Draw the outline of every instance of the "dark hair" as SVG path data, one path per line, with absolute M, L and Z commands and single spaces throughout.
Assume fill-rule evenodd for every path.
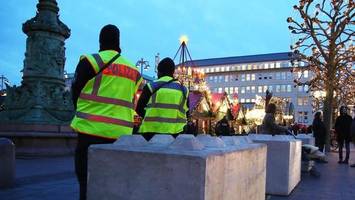
M 165 75 L 169 76 L 173 76 L 175 69 L 175 64 L 173 60 L 171 58 L 167 57 L 163 59 L 159 62 L 159 63 L 157 68 L 159 73 L 164 76 Z
M 270 103 L 267 105 L 266 112 L 267 113 L 274 113 L 272 114 L 276 113 L 276 105 L 274 103 Z
M 320 113 L 319 111 L 315 113 L 314 118 L 315 119 L 320 119 L 321 115 L 321 111 Z
M 108 24 L 101 29 L 99 37 L 100 49 L 100 51 L 107 50 L 115 50 L 121 53 L 120 44 L 120 33 L 119 29 L 115 25 L 109 24 Z

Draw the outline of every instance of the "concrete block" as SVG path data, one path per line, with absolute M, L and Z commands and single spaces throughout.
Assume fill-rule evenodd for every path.
M 312 134 L 299 134 L 295 137 L 303 142 L 301 143 L 303 144 L 315 145 L 315 139 Z
M 252 140 L 257 143 L 262 143 L 267 144 L 267 168 L 266 191 L 267 194 L 280 195 L 289 195 L 299 182 L 301 178 L 301 141 L 294 139 L 292 136 L 280 135 L 271 136 L 259 135 L 252 136 Z
M 169 135 L 161 134 L 163 135 L 158 134 L 154 135 L 152 139 L 149 142 L 149 144 L 159 146 L 167 146 L 171 144 L 171 143 L 175 141 L 174 140 L 173 136 Z
M 15 182 L 15 146 L 12 141 L 6 138 L 0 138 L 0 188 L 7 188 L 12 186 Z
M 199 142 L 200 142 L 207 148 L 222 148 L 226 147 L 226 145 L 223 140 L 222 140 L 218 137 L 213 137 L 210 135 L 204 134 L 200 134 L 196 137 Z
M 114 145 L 125 146 L 144 146 L 148 144 L 148 143 L 144 138 L 142 135 L 123 135 L 125 136 L 121 136 L 118 140 L 114 142 Z
M 88 200 L 104 199 L 109 200 L 114 199 L 137 200 L 231 200 L 265 200 L 266 164 L 266 144 L 252 144 L 240 146 L 223 146 L 223 141 L 216 137 L 211 137 L 200 136 L 196 138 L 191 135 L 180 135 L 169 145 L 160 145 L 155 142 L 142 146 L 136 146 L 107 144 L 93 145 L 89 147 L 88 180 Z

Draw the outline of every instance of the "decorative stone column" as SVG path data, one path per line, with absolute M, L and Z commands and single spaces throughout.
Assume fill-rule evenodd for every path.
M 64 90 L 65 85 L 64 78 L 65 50 L 65 45 L 64 41 L 70 36 L 70 29 L 63 23 L 59 19 L 58 11 L 59 11 L 56 0 L 39 0 L 36 16 L 24 23 L 22 28 L 24 33 L 28 36 L 26 43 L 26 50 L 25 55 L 22 81 L 22 85 L 18 87 L 7 87 L 7 96 L 5 100 L 5 111 L 0 112 L 0 122 L 14 124 L 35 124 L 58 125 L 68 124 L 72 118 L 73 114 L 73 107 L 70 93 Z

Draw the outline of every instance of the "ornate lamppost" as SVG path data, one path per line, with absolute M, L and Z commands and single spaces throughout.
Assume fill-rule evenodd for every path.
M 150 67 L 149 62 L 145 60 L 142 58 L 141 59 L 137 61 L 136 66 L 139 67 L 140 67 L 141 76 L 143 76 L 143 69 L 146 70 L 148 70 Z

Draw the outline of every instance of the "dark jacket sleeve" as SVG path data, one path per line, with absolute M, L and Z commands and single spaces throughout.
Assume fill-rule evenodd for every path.
M 145 114 L 145 109 L 147 105 L 152 94 L 147 85 L 145 85 L 143 89 L 142 94 L 141 94 L 136 107 L 136 112 L 140 117 L 144 118 Z
M 77 102 L 78 98 L 81 92 L 81 91 L 89 80 L 93 78 L 96 74 L 89 61 L 85 58 L 84 58 L 80 60 L 76 68 L 75 72 L 74 79 L 71 86 L 72 98 L 73 103 L 76 110 Z

